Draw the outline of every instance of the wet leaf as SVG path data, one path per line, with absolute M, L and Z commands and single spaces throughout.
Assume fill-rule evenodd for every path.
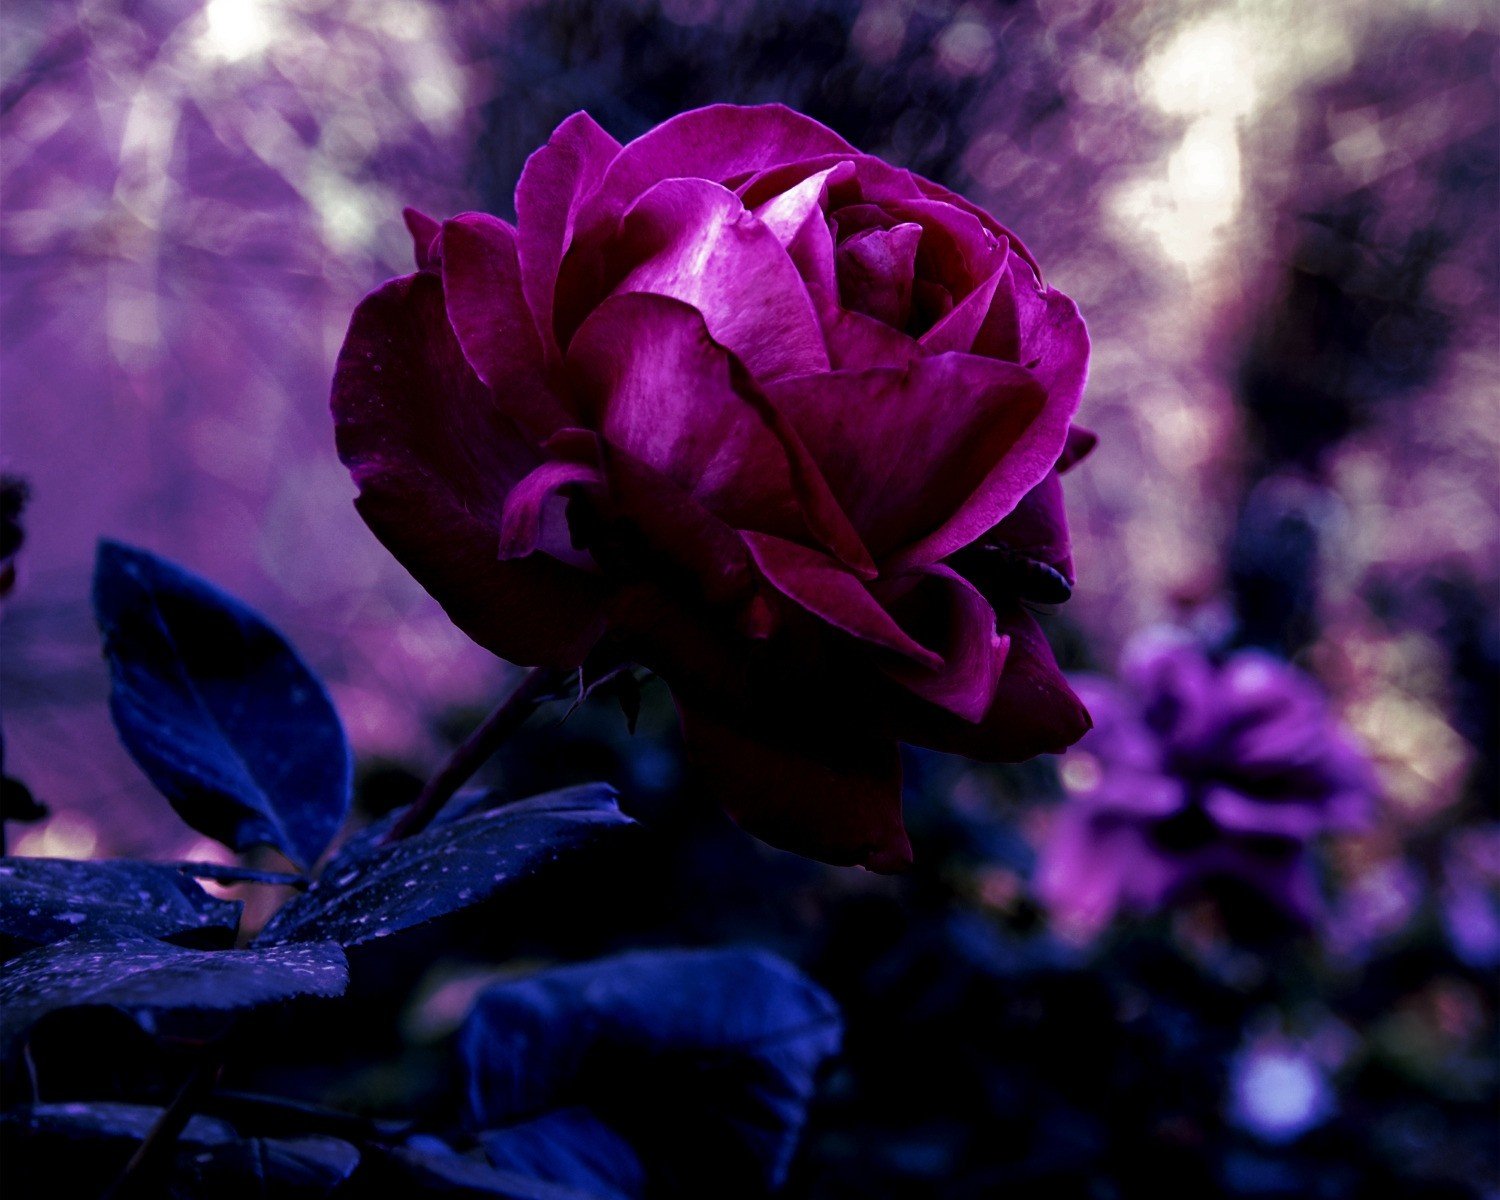
M 179 870 L 163 864 L 114 860 L 84 862 L 62 859 L 7 857 L 0 859 L 0 937 L 9 951 L 29 949 L 73 938 L 97 938 L 123 934 L 157 938 L 198 947 L 230 946 L 240 919 L 241 904 L 212 897 Z
M 111 673 L 111 713 L 127 750 L 187 823 L 238 851 L 256 845 L 271 845 L 306 867 L 319 858 L 344 820 L 351 794 L 351 757 L 341 723 L 321 683 L 279 633 L 248 607 L 180 567 L 139 549 L 108 541 L 100 543 L 94 579 L 94 607 Z
M 600 783 L 540 795 L 493 811 L 441 817 L 421 833 L 401 841 L 382 845 L 379 830 L 360 835 L 330 861 L 317 882 L 282 908 L 259 937 L 261 945 L 329 939 L 345 946 L 359 945 L 487 901 L 531 879 L 564 856 L 592 848 L 635 822 L 619 811 L 614 789 Z
M 6 1042 L 22 1037 L 38 1019 L 56 1010 L 82 1006 L 112 1006 L 138 1016 L 180 1011 L 228 1011 L 279 1002 L 302 996 L 332 997 L 343 993 L 348 983 L 347 963 L 339 946 L 326 942 L 238 950 L 198 951 L 147 938 L 126 937 L 67 941 L 25 953 L 0 967 L 0 1008 L 4 1008 Z
M 218 1200 L 257 1200 L 268 1195 L 304 1200 L 328 1196 L 352 1175 L 361 1157 L 353 1145 L 332 1137 L 242 1138 L 224 1121 L 193 1115 L 180 1136 L 170 1171 L 154 1193 L 166 1200 L 197 1200 L 208 1195 Z M 0 1118 L 0 1141 L 3 1145 L 7 1189 L 23 1196 L 97 1196 L 111 1185 L 162 1112 L 155 1107 L 99 1102 L 42 1105 L 9 1111 Z

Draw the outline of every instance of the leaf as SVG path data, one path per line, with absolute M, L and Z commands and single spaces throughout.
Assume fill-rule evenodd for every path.
M 343 728 L 322 684 L 279 633 L 245 605 L 166 560 L 114 541 L 100 542 L 94 578 L 94 606 L 112 678 L 110 705 L 115 724 L 131 756 L 189 825 L 237 850 L 269 844 L 304 868 L 319 859 L 344 819 L 352 792 L 351 756 Z
M 158 938 L 196 947 L 229 946 L 239 925 L 242 904 L 213 897 L 175 868 L 160 864 L 119 860 L 93 861 L 18 857 L 0 858 L 0 938 L 11 948 L 29 949 L 76 937 L 95 938 L 122 935 Z
M 40 1105 L 0 1115 L 0 1141 L 3 1145 L 7 1187 L 21 1196 L 98 1196 L 113 1183 L 136 1148 L 162 1113 L 157 1107 L 100 1102 Z M 354 1146 L 332 1137 L 240 1138 L 226 1122 L 194 1115 L 178 1139 L 170 1172 L 162 1182 L 164 1200 L 196 1200 L 207 1195 L 219 1200 L 255 1200 L 268 1195 L 306 1200 L 328 1196 L 352 1175 L 361 1158 Z
M 347 963 L 339 946 L 326 942 L 239 950 L 199 951 L 145 938 L 123 937 L 113 939 L 68 941 L 28 952 L 0 967 L 0 1007 L 5 1013 L 5 1033 L 8 1043 L 20 1038 L 43 1016 L 56 1010 L 81 1006 L 113 1006 L 137 1015 L 182 1011 L 223 1011 L 254 1007 L 302 996 L 340 996 L 348 984 Z
M 371 1147 L 366 1155 L 365 1167 L 355 1179 L 351 1197 L 384 1197 L 389 1196 L 440 1197 L 444 1200 L 606 1200 L 598 1194 L 542 1181 L 495 1168 L 446 1148 L 428 1149 L 411 1144 L 401 1147 Z M 426 1144 L 436 1141 L 426 1137 Z
M 379 832 L 365 831 L 332 859 L 317 882 L 278 912 L 257 940 L 261 945 L 329 939 L 348 947 L 381 938 L 488 900 L 534 877 L 566 854 L 587 850 L 634 822 L 619 811 L 614 790 L 604 784 L 590 784 L 548 793 L 492 811 L 440 819 L 416 836 L 382 845 Z
M 753 949 L 633 953 L 499 984 L 483 992 L 459 1035 L 468 1077 L 467 1114 L 493 1161 L 514 1168 L 526 1162 L 550 1181 L 597 1190 L 602 1163 L 615 1163 L 608 1196 L 752 1196 L 772 1191 L 783 1181 L 822 1061 L 839 1047 L 840 1019 L 833 1000 L 786 961 Z M 623 1157 L 600 1137 L 583 1137 L 580 1105 L 636 1150 L 645 1173 L 643 1182 Z M 537 1117 L 548 1113 L 559 1119 L 549 1127 Z
M 641 1159 L 629 1141 L 586 1108 L 569 1108 L 526 1122 L 482 1135 L 480 1141 L 492 1166 L 543 1180 L 562 1180 L 604 1200 L 633 1200 L 646 1194 L 646 1174 Z

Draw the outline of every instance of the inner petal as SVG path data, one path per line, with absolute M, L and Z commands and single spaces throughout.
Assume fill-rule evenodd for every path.
M 905 328 L 911 315 L 917 251 L 922 238 L 922 227 L 914 223 L 902 223 L 888 230 L 870 229 L 850 237 L 837 248 L 836 265 L 841 304 L 844 308 L 863 313 L 898 329 Z

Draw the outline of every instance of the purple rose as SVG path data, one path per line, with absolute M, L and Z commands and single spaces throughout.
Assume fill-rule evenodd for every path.
M 1059 476 L 1093 441 L 1070 427 L 1084 385 L 1089 341 L 1073 302 L 1045 285 L 1029 252 L 987 214 L 943 188 L 858 151 L 828 129 L 783 107 L 712 107 L 681 114 L 623 148 L 582 112 L 566 120 L 526 164 L 516 192 L 517 226 L 474 212 L 440 223 L 408 211 L 419 270 L 380 287 L 359 305 L 338 363 L 332 398 L 340 453 L 359 486 L 358 508 L 372 529 L 472 638 L 510 661 L 561 667 L 636 661 L 670 682 L 691 756 L 715 797 L 747 828 L 771 843 L 833 861 L 895 870 L 911 855 L 900 816 L 900 740 L 996 761 L 1067 748 L 1089 725 L 1024 602 L 1063 600 L 1074 581 Z
M 1258 651 L 1240 651 L 1218 662 L 1187 636 L 1171 631 L 1154 631 L 1137 637 L 1124 654 L 1118 683 L 1082 676 L 1072 680 L 1096 724 L 1068 756 L 1061 771 L 1071 796 L 1056 816 L 1039 865 L 1038 888 L 1045 902 L 1067 925 L 1086 933 L 1097 929 L 1120 908 L 1144 912 L 1224 878 L 1245 884 L 1295 918 L 1309 920 L 1319 908 L 1308 848 L 1316 834 L 1362 825 L 1376 788 L 1368 760 L 1332 716 L 1316 683 L 1291 665 Z

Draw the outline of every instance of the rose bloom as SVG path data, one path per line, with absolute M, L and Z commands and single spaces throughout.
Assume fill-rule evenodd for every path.
M 900 813 L 899 741 L 1005 762 L 1066 749 L 1090 724 L 1026 605 L 1065 600 L 1074 581 L 1059 476 L 1093 441 L 1070 427 L 1084 385 L 1089 341 L 1074 303 L 1049 287 L 1022 243 L 980 209 L 941 187 L 860 152 L 817 122 L 778 106 L 688 111 L 622 147 L 583 112 L 567 119 L 525 165 L 516 193 L 517 225 L 474 212 L 440 223 L 408 210 L 419 270 L 381 286 L 358 306 L 337 365 L 332 398 L 340 454 L 359 486 L 358 509 L 376 534 L 476 642 L 517 663 L 600 671 L 625 661 L 649 667 L 673 688 L 688 754 L 707 788 L 744 827 L 773 844 L 839 863 L 898 870 L 911 856 Z
M 1210 892 L 1225 879 L 1246 887 L 1294 919 L 1309 921 L 1320 910 L 1309 845 L 1321 833 L 1361 826 L 1370 810 L 1376 784 L 1368 760 L 1331 714 L 1315 681 L 1281 659 L 1250 649 L 1216 659 L 1183 633 L 1154 630 L 1135 638 L 1124 654 L 1118 682 L 1080 675 L 1072 681 L 1096 723 L 1061 765 L 1064 782 L 1072 794 L 1055 817 L 1038 868 L 1038 893 L 1063 923 L 1086 934 L 1097 930 L 1120 908 L 1146 913 L 1189 893 Z

